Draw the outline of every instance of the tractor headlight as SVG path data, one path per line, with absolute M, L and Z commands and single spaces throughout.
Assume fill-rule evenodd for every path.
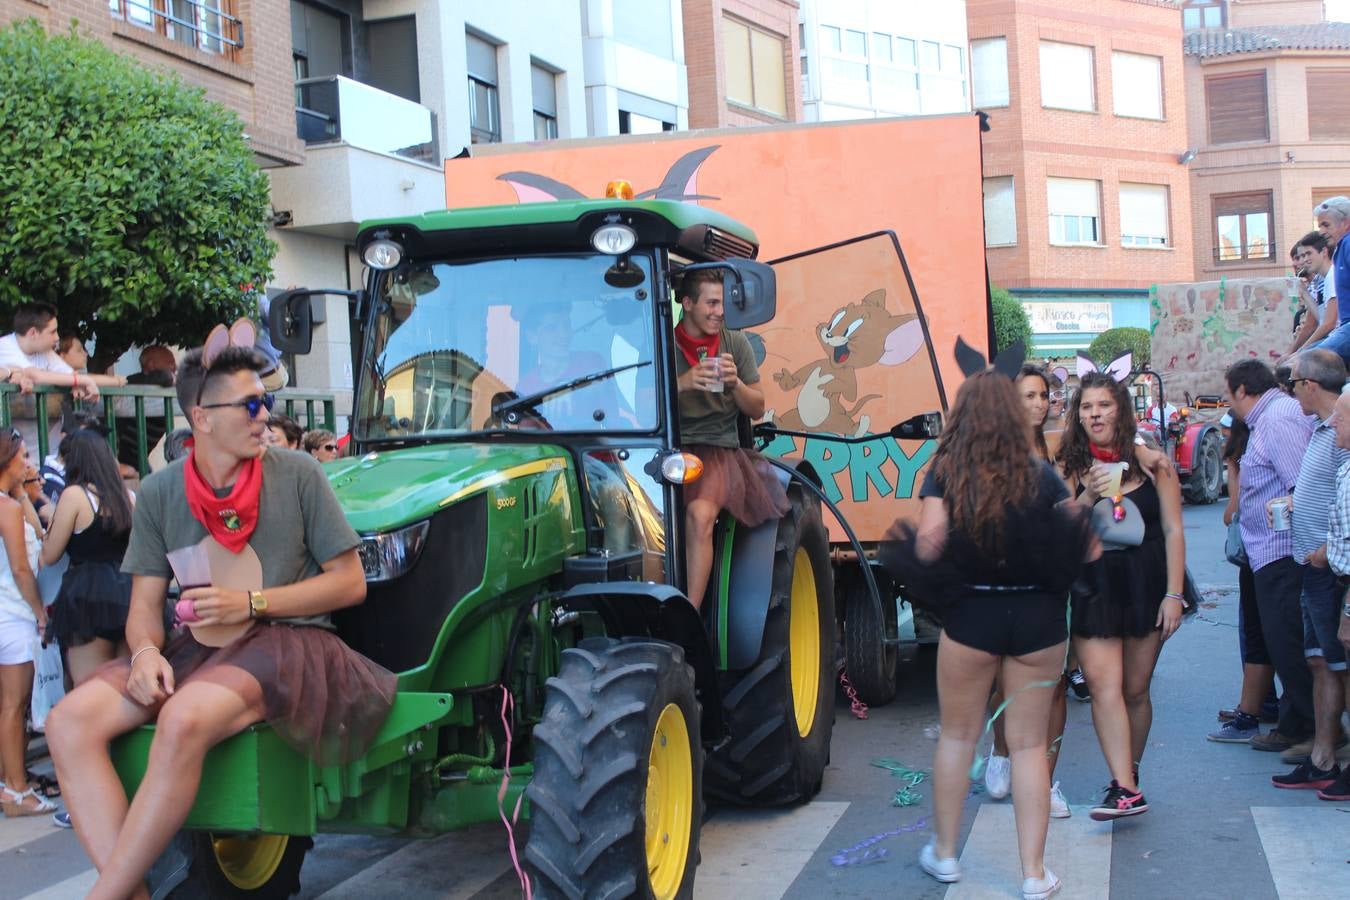
M 371 242 L 364 250 L 363 257 L 366 264 L 372 268 L 383 271 L 395 268 L 402 259 L 402 249 L 400 245 L 392 240 L 382 238 Z
M 614 223 L 601 226 L 592 235 L 591 242 L 594 248 L 600 253 L 618 256 L 626 253 L 632 249 L 636 242 L 637 236 L 636 232 L 627 225 Z
M 388 581 L 407 573 L 417 561 L 424 546 L 429 528 L 429 520 L 425 520 L 392 532 L 362 536 L 359 550 L 366 581 L 372 583 Z

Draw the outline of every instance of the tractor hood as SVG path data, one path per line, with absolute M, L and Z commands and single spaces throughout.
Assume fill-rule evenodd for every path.
M 358 533 L 367 534 L 388 531 L 429 517 L 450 504 L 507 480 L 541 471 L 546 467 L 570 465 L 568 452 L 555 445 L 520 445 L 493 443 L 442 443 L 388 451 L 378 451 L 327 466 L 330 481 L 349 521 Z

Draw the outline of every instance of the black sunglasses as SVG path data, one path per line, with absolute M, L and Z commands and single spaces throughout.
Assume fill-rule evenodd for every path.
M 263 408 L 270 412 L 275 404 L 275 394 L 269 393 L 247 397 L 236 401 L 199 405 L 203 409 L 207 409 L 241 407 L 245 409 L 250 419 L 256 419 Z

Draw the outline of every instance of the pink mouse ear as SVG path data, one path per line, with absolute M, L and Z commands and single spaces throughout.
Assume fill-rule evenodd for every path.
M 246 318 L 240 318 L 229 327 L 229 345 L 239 347 L 252 347 L 256 344 L 257 334 L 256 327 L 252 321 Z
M 202 365 L 204 369 L 209 369 L 220 353 L 230 345 L 230 334 L 224 325 L 216 325 L 208 335 L 203 344 Z

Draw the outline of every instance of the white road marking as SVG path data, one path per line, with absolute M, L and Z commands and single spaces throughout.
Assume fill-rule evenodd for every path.
M 847 802 L 816 801 L 803 806 L 781 811 L 722 809 L 701 829 L 700 844 L 702 856 L 694 884 L 694 897 L 698 900 L 780 900 L 851 804 Z
M 361 873 L 342 882 L 321 895 L 317 900 L 364 900 L 375 897 L 423 896 L 430 883 L 445 884 L 447 892 L 439 895 L 442 900 L 467 900 L 511 869 L 504 828 L 498 823 L 486 823 L 472 828 L 425 840 L 415 841 L 384 857 Z M 442 876 L 430 880 L 427 873 L 442 872 Z M 518 852 L 523 855 L 524 842 L 518 844 Z M 447 868 L 447 860 L 454 860 L 453 866 Z
M 947 888 L 946 900 L 984 900 L 1019 896 L 1022 880 L 1013 807 L 1011 803 L 985 803 L 980 806 L 975 821 L 960 857 L 963 879 Z M 1061 880 L 1063 887 L 1055 900 L 1100 900 L 1109 896 L 1112 824 L 1095 822 L 1088 817 L 1088 807 L 1073 807 L 1072 819 L 1050 820 L 1045 855 L 1046 864 Z
M 77 900 L 86 896 L 97 879 L 97 871 L 92 868 L 39 891 L 27 895 L 20 900 Z
M 4 852 L 49 835 L 63 831 L 53 824 L 51 813 L 37 816 L 9 818 L 0 817 L 0 852 Z
M 1294 806 L 1282 807 L 1252 807 L 1251 811 L 1277 892 L 1281 900 L 1321 900 L 1332 897 L 1350 897 L 1350 825 L 1350 804 L 1326 803 L 1317 807 Z

